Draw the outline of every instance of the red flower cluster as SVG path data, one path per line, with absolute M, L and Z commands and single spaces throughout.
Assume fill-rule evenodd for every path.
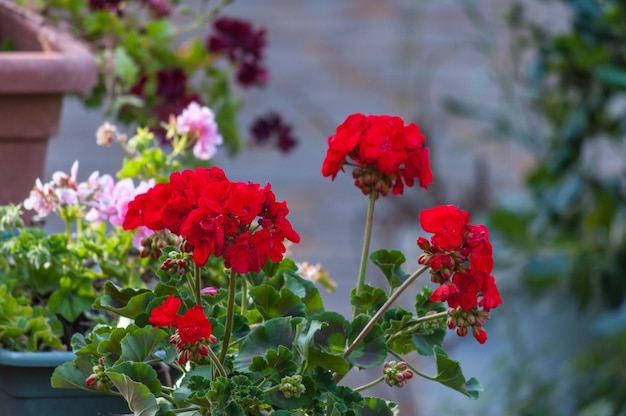
M 425 137 L 414 123 L 405 124 L 399 117 L 384 115 L 379 116 L 371 115 L 367 116 L 358 113 L 349 116 L 337 129 L 335 134 L 328 139 L 329 147 L 322 168 L 322 176 L 335 178 L 339 171 L 347 164 L 355 167 L 353 174 L 355 185 L 367 195 L 374 192 L 378 195 L 386 196 L 391 188 L 394 195 L 402 194 L 405 185 L 411 188 L 416 179 L 425 190 L 433 180 L 429 159 L 429 152 L 425 145 Z
M 482 344 L 486 341 L 487 335 L 483 328 L 484 321 L 489 318 L 488 312 L 502 303 L 494 278 L 491 274 L 493 268 L 492 247 L 489 241 L 487 228 L 483 225 L 470 225 L 468 213 L 450 205 L 425 210 L 420 213 L 420 224 L 425 231 L 434 234 L 430 241 L 422 237 L 418 238 L 417 245 L 425 252 L 419 259 L 419 263 L 428 265 L 431 269 L 431 280 L 441 285 L 431 294 L 431 300 L 439 302 L 446 301 L 451 309 L 448 325 L 451 329 L 455 328 L 458 335 L 465 336 L 471 326 L 474 337 Z
M 237 66 L 237 80 L 242 86 L 263 85 L 267 83 L 269 75 L 262 62 L 263 58 L 263 50 L 266 44 L 265 33 L 265 29 L 254 30 L 249 22 L 239 19 L 222 17 L 216 20 L 213 25 L 214 33 L 207 39 L 207 49 L 214 53 L 222 53 L 226 55 L 231 62 Z
M 178 361 L 182 366 L 190 360 L 198 361 L 204 356 L 208 355 L 208 347 L 205 342 L 215 343 L 216 341 L 212 334 L 212 326 L 203 311 L 202 306 L 196 306 L 188 310 L 182 315 L 178 315 L 178 310 L 181 304 L 181 300 L 170 295 L 163 303 L 152 310 L 149 320 L 156 328 L 163 327 L 175 327 L 178 332 L 170 337 L 170 343 L 176 344 L 178 353 Z
M 123 226 L 126 230 L 144 226 L 155 231 L 165 229 L 185 239 L 193 254 L 193 262 L 199 266 L 204 266 L 211 255 L 224 258 L 225 266 L 239 273 L 258 272 L 268 258 L 275 262 L 280 262 L 286 250 L 284 243 L 285 239 L 298 243 L 300 238 L 286 218 L 289 211 L 285 202 L 277 202 L 269 183 L 264 187 L 254 183 L 230 182 L 221 168 L 211 167 L 172 173 L 169 183 L 158 184 L 129 203 L 128 210 Z

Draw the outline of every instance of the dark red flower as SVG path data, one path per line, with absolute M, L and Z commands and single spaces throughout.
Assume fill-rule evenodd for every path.
M 186 311 L 183 316 L 177 315 L 174 319 L 173 325 L 177 330 L 181 340 L 186 343 L 189 344 L 195 343 L 204 339 L 210 339 L 212 332 L 212 327 L 210 322 L 207 318 L 201 306 L 198 305 Z
M 284 122 L 281 116 L 276 112 L 270 112 L 256 119 L 251 126 L 251 133 L 254 143 L 258 145 L 263 145 L 272 144 L 278 147 L 284 153 L 288 153 L 298 144 L 297 139 L 292 136 L 292 127 Z
M 164 300 L 162 304 L 158 306 L 153 309 L 149 318 L 149 322 L 153 324 L 156 328 L 163 327 L 168 327 L 172 325 L 177 315 L 178 310 L 181 304 L 181 299 L 175 297 L 171 295 Z
M 223 17 L 214 21 L 212 34 L 208 37 L 206 45 L 208 50 L 213 53 L 226 55 L 230 62 L 237 66 L 236 80 L 244 87 L 266 84 L 269 79 L 269 75 L 263 64 L 263 51 L 266 45 L 266 33 L 264 29 L 255 30 L 249 22 L 239 19 Z

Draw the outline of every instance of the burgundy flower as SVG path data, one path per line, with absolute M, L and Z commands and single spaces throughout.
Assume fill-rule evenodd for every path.
M 272 144 L 278 147 L 284 153 L 290 152 L 298 143 L 292 134 L 292 127 L 284 122 L 281 116 L 276 112 L 270 112 L 254 120 L 250 129 L 253 141 L 259 145 L 263 145 Z

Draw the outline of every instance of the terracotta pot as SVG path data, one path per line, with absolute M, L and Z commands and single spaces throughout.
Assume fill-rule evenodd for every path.
M 15 52 L 0 52 L 0 174 L 0 204 L 18 203 L 24 200 L 38 177 L 43 177 L 48 140 L 58 132 L 63 95 L 69 92 L 86 94 L 97 84 L 97 64 L 89 49 L 67 33 L 53 28 L 38 14 L 22 9 L 5 0 L 0 0 L 0 41 L 10 39 L 15 46 Z

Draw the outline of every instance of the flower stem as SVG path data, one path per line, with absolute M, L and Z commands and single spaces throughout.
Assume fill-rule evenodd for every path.
M 377 193 L 372 191 L 369 196 L 369 201 L 367 214 L 364 235 L 359 271 L 356 289 L 356 294 L 359 295 L 363 290 L 365 282 L 365 277 L 370 245 L 371 239 L 371 234 L 373 221 L 374 209 Z M 353 309 L 353 319 L 359 312 L 358 307 Z
M 428 270 L 428 266 L 423 266 L 417 270 L 402 283 L 398 288 L 388 299 L 382 307 L 378 310 L 361 331 L 344 353 L 342 357 L 346 358 L 355 350 L 358 345 L 367 335 L 382 316 L 395 302 L 398 298 L 411 284 L 411 283 L 427 270 Z M 421 318 L 422 322 L 427 320 L 441 318 L 436 314 L 428 316 L 428 319 Z M 339 381 L 344 377 L 336 373 L 334 376 L 335 383 Z
M 229 346 L 234 316 L 235 290 L 236 292 L 236 273 L 231 268 L 229 283 L 228 296 L 227 311 L 225 325 L 225 332 L 221 350 L 220 353 L 220 362 L 224 362 Z
M 209 346 L 208 348 L 208 355 L 211 361 L 214 365 L 216 369 L 220 376 L 226 377 L 226 372 L 223 366 L 222 367 L 222 362 L 223 360 L 218 359 L 218 358 Z
M 423 373 L 409 363 L 405 361 L 403 357 L 396 353 L 392 351 L 389 353 L 399 360 L 404 361 L 409 369 L 414 372 L 414 374 L 418 375 L 426 379 L 433 381 L 438 381 L 437 377 L 430 376 L 424 373 Z
M 244 277 L 244 279 L 242 279 L 241 300 L 241 315 L 244 317 L 247 311 L 247 281 Z
M 382 376 L 372 381 L 371 382 L 361 386 L 353 389 L 355 391 L 359 392 L 365 390 L 374 386 L 378 384 L 384 380 L 384 376 Z

